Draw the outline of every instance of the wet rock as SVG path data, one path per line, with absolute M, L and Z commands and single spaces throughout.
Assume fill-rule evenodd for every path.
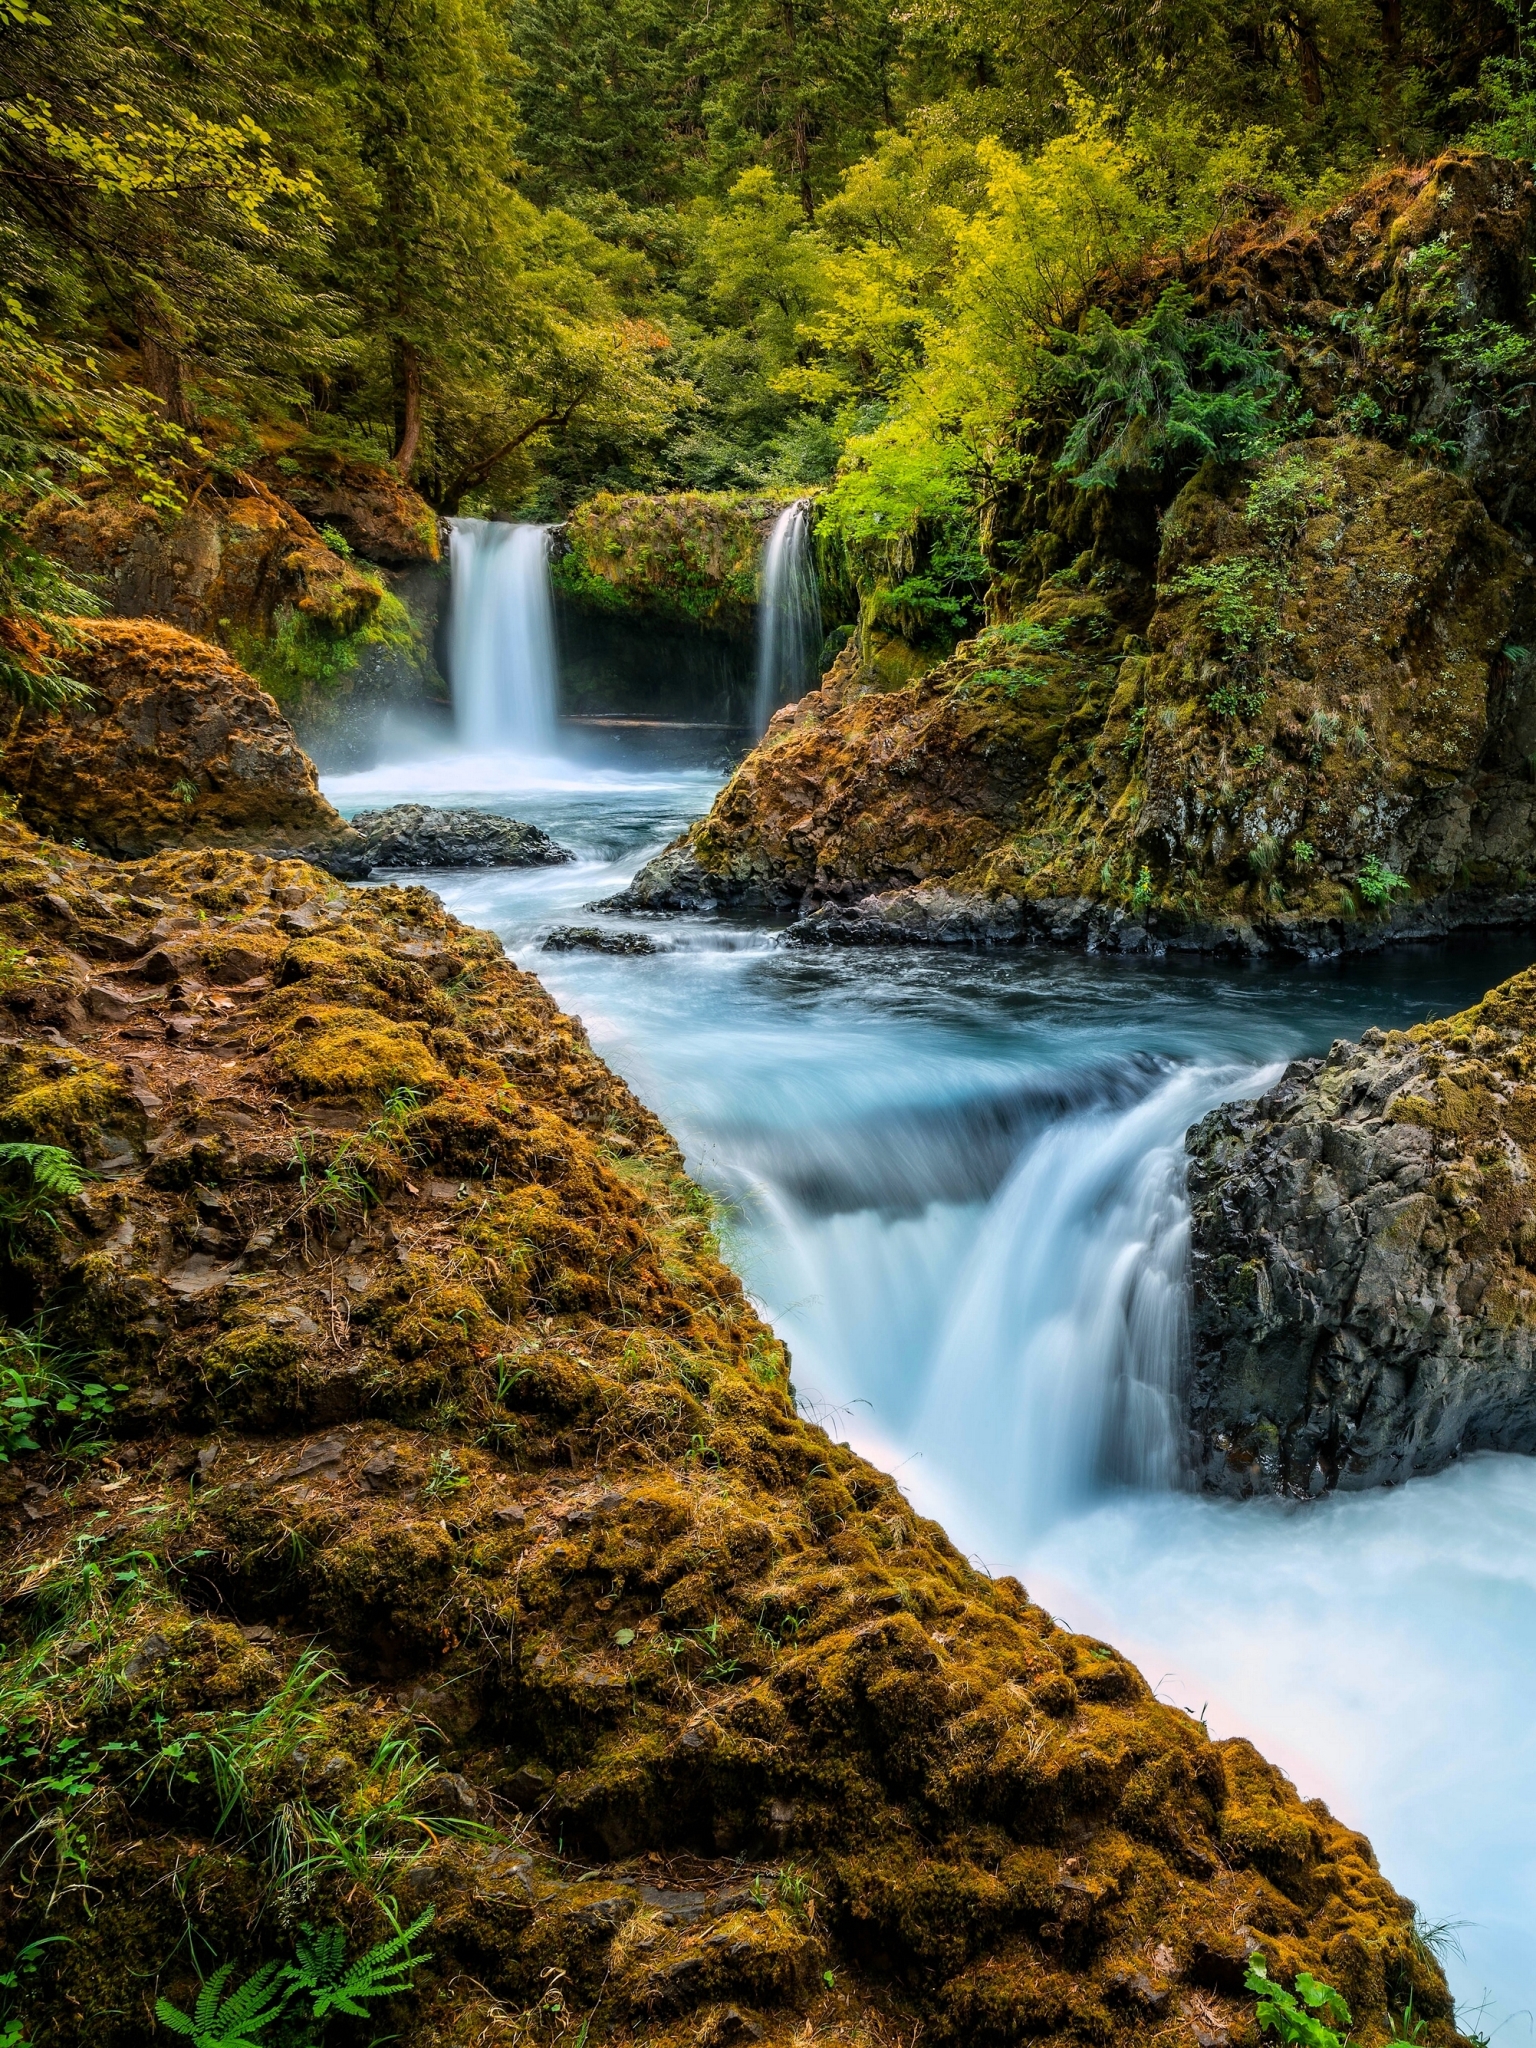
M 165 849 L 207 846 L 241 847 L 280 857 L 297 854 L 343 875 L 365 874 L 363 845 L 319 792 L 316 774 L 274 701 L 227 654 L 170 627 L 137 619 L 82 622 L 69 665 L 91 694 L 62 712 L 24 714 L 0 764 L 0 783 L 15 795 L 20 813 L 34 829 L 65 842 L 79 841 L 118 860 L 143 857 Z M 166 979 L 177 972 L 168 950 Z
M 384 810 L 358 813 L 351 823 L 364 842 L 371 867 L 381 870 L 512 867 L 565 864 L 576 858 L 538 828 L 488 812 L 466 809 L 445 810 L 418 804 L 400 804 Z
M 1193 1220 L 1193 1366 L 1187 1405 L 1197 1468 L 1204 1486 L 1236 1497 L 1280 1491 L 1303 1497 L 1403 1480 L 1476 1450 L 1536 1451 L 1536 1207 L 1526 1189 L 1536 1162 L 1536 1093 L 1524 1079 L 1536 1041 L 1536 973 L 1527 971 L 1453 1019 L 1335 1045 L 1325 1060 L 1295 1062 L 1266 1097 L 1216 1110 L 1187 1136 Z
M 612 931 L 594 926 L 560 926 L 547 934 L 541 943 L 541 950 L 556 952 L 586 951 L 618 956 L 655 954 L 667 950 L 646 934 L 624 931 Z

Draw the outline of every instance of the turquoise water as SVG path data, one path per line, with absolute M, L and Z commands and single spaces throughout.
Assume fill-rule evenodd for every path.
M 1052 953 L 802 952 L 746 922 L 679 920 L 643 924 L 666 950 L 648 957 L 541 953 L 540 935 L 612 891 L 714 793 L 711 771 L 436 756 L 326 785 L 344 811 L 391 800 L 470 801 L 538 823 L 581 856 L 568 868 L 426 878 L 461 917 L 495 928 L 679 1137 L 697 1174 L 729 1199 L 728 1252 L 791 1349 L 801 1406 L 897 1474 L 911 1498 L 993 1571 L 1014 1571 L 1063 1619 L 1119 1643 L 1169 1701 L 1203 1715 L 1215 1735 L 1243 1733 L 1375 1842 L 1384 1868 L 1432 1922 L 1456 1919 L 1463 1955 L 1447 1957 L 1465 2023 L 1510 2042 L 1528 2037 L 1536 1968 L 1536 1747 L 1528 1736 L 1536 1667 L 1536 1460 L 1481 1455 L 1429 1481 L 1313 1505 L 1220 1503 L 1176 1490 L 1177 1420 L 1169 1389 L 1184 1317 L 1182 1131 L 1216 1102 L 1259 1088 L 1280 1062 L 1359 1032 L 1452 1011 L 1531 960 L 1532 941 L 1504 936 L 1317 967 L 1095 959 Z

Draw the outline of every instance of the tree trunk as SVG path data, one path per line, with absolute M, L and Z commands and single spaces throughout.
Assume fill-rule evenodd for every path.
M 403 341 L 397 347 L 395 361 L 395 414 L 398 442 L 393 462 L 404 481 L 409 481 L 417 452 L 421 427 L 421 367 L 419 354 L 413 342 Z
M 1377 0 L 1381 16 L 1383 49 L 1388 63 L 1394 70 L 1400 68 L 1402 59 L 1402 17 L 1401 0 Z
M 798 179 L 800 201 L 808 222 L 813 222 L 815 211 L 809 172 L 809 152 L 807 118 L 803 107 L 798 107 L 795 112 L 792 130 L 792 149 L 794 166 Z
M 1321 55 L 1311 24 L 1298 21 L 1295 25 L 1299 79 L 1303 100 L 1309 114 L 1320 110 L 1324 102 Z
M 166 330 L 168 324 L 150 300 L 141 298 L 137 307 L 139 348 L 146 385 L 160 401 L 166 421 L 189 431 L 195 422 L 185 389 L 182 358 Z

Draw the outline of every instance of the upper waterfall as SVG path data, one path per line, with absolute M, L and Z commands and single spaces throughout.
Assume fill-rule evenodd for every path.
M 546 527 L 461 517 L 451 523 L 451 597 L 449 664 L 457 736 L 466 749 L 544 754 L 555 751 L 557 668 Z
M 761 735 L 777 707 L 798 698 L 814 682 L 822 635 L 819 594 L 811 548 L 810 500 L 798 500 L 783 509 L 773 524 L 762 560 L 758 633 L 758 664 L 754 711 L 755 730 Z

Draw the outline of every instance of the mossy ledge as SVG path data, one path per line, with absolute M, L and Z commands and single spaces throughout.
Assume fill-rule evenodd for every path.
M 195 850 L 120 866 L 47 843 L 0 824 L 0 1137 L 69 1147 L 96 1177 L 45 1204 L 12 1179 L 0 1274 L 12 1330 L 31 1328 L 42 1445 L 4 1468 L 4 1935 L 8 1951 L 50 1934 L 21 2006 L 38 2047 L 143 2043 L 157 1996 L 187 2007 L 199 1972 L 290 1953 L 295 1923 L 340 1924 L 360 1944 L 432 1906 L 431 1961 L 387 2021 L 412 2048 L 488 2038 L 684 2043 L 1257 2043 L 1242 1969 L 1256 1945 L 1281 1974 L 1309 1967 L 1348 1996 L 1362 2044 L 1382 2042 L 1410 1997 L 1426 2041 L 1457 2041 L 1446 1983 L 1365 1842 L 1239 1740 L 1212 1741 L 1109 1646 L 1062 1628 L 1013 1580 L 984 1577 L 880 1472 L 796 1414 L 784 1351 L 741 1294 L 673 1142 L 531 978 L 419 888 L 346 889 L 301 862 Z M 47 1405 L 82 1357 L 113 1411 L 93 1432 Z

